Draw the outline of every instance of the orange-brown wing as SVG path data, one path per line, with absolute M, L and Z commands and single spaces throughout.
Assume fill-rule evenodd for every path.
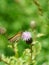
M 22 32 L 19 32 L 19 33 L 10 38 L 9 39 L 10 42 L 18 41 L 20 38 L 22 34 Z

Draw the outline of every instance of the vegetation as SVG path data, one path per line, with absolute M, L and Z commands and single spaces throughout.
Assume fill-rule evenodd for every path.
M 49 65 L 49 6 L 48 8 L 49 4 L 49 0 L 0 0 L 0 65 Z M 14 35 L 19 33 L 20 34 L 19 32 L 24 32 L 27 31 L 31 32 L 32 38 L 32 42 L 31 44 L 27 44 L 24 40 L 20 38 L 20 40 L 17 36 L 16 40 L 19 39 L 18 41 L 10 42 L 9 39 L 10 38 L 14 36 Z

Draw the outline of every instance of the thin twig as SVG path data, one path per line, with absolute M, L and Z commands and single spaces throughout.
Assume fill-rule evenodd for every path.
M 43 15 L 42 12 L 43 14 L 41 6 L 38 0 L 33 0 L 33 1 L 38 8 L 39 14 L 42 15 Z

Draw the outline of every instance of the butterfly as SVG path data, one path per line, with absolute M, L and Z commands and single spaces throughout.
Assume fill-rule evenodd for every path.
M 16 40 L 16 42 L 21 38 L 22 32 L 19 32 L 12 37 L 8 39 L 10 42 L 15 42 Z

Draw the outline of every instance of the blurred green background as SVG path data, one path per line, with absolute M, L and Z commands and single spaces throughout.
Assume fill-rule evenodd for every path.
M 4 50 L 6 46 L 7 44 L 8 46 L 8 40 L 6 36 L 11 37 L 15 34 L 20 31 L 28 30 L 30 27 L 30 23 L 33 19 L 35 21 L 37 25 L 36 32 L 37 33 L 41 33 L 45 34 L 45 36 L 39 39 L 37 39 L 41 42 L 42 48 L 42 49 L 40 53 L 37 58 L 37 62 L 36 60 L 37 64 L 38 65 L 49 65 L 49 0 L 38 0 L 39 4 L 39 5 L 34 2 L 34 0 L 0 0 L 0 27 L 2 27 L 6 28 L 7 31 L 5 35 L 3 34 L 2 36 L 0 33 L 0 54 L 3 53 L 5 53 L 5 50 Z M 0 65 L 4 65 L 4 63 L 2 62 L 0 62 Z M 41 7 L 42 9 L 42 11 L 38 9 Z M 12 51 L 11 55 L 13 53 L 14 54 Z M 40 13 L 41 11 L 41 15 Z M 7 49 L 6 51 L 8 51 Z

